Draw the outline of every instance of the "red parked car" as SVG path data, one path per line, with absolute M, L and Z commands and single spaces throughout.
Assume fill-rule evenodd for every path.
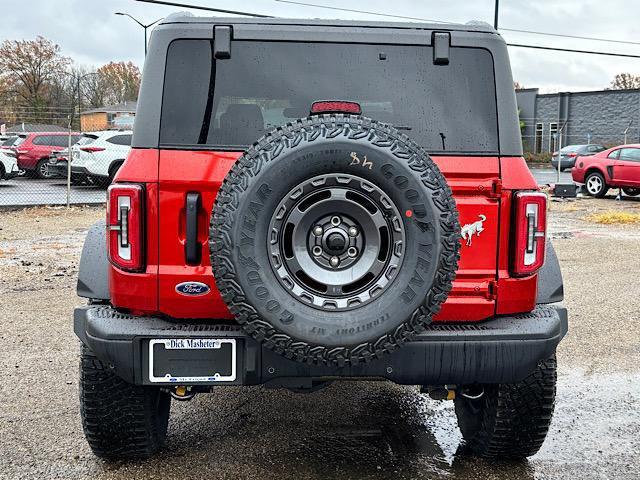
M 635 196 L 640 195 L 640 144 L 629 144 L 614 147 L 588 157 L 579 157 L 572 171 L 573 181 L 586 185 L 587 194 L 600 198 L 605 196 L 609 188 L 621 188 L 626 195 Z
M 29 133 L 18 135 L 23 140 L 19 140 L 14 145 L 17 159 L 18 167 L 29 175 L 41 178 L 49 178 L 51 175 L 48 170 L 48 161 L 53 152 L 69 146 L 69 134 L 65 132 L 39 132 L 37 133 Z M 80 134 L 73 132 L 71 140 L 72 145 L 76 143 L 80 138 Z

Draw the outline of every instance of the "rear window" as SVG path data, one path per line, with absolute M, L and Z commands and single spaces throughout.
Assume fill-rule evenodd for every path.
M 97 138 L 97 136 L 96 135 L 88 134 L 83 134 L 80 138 L 76 144 L 77 145 L 79 146 L 86 145 L 93 143 Z
M 562 153 L 566 153 L 575 152 L 583 148 L 585 146 L 583 145 L 571 145 L 563 147 L 560 151 Z
M 67 147 L 69 143 L 69 136 L 65 135 L 41 135 L 35 137 L 32 142 L 34 145 L 47 146 Z M 75 144 L 81 137 L 78 135 L 71 135 L 71 145 Z
M 4 147 L 8 147 L 13 146 L 20 137 L 14 136 L 16 137 L 10 137 L 4 140 L 0 145 Z
M 497 119 L 493 62 L 489 51 L 473 48 L 451 48 L 449 66 L 434 66 L 432 47 L 420 46 L 234 41 L 231 59 L 213 60 L 211 42 L 204 40 L 176 40 L 169 47 L 166 66 L 160 138 L 163 147 L 244 148 L 254 142 L 267 130 L 308 114 L 312 103 L 319 100 L 348 100 L 360 103 L 364 115 L 394 125 L 417 142 L 433 152 L 495 153 L 498 149 Z
M 605 150 L 605 147 L 598 145 L 590 145 L 587 147 L 587 151 L 590 152 L 600 152 Z
M 107 139 L 106 141 L 113 144 L 120 145 L 129 146 L 131 145 L 132 135 L 130 134 L 123 134 L 119 135 L 116 135 Z

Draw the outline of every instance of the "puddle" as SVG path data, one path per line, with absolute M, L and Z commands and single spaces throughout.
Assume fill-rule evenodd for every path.
M 464 479 L 522 479 L 577 478 L 583 480 L 601 478 L 639 479 L 640 378 L 638 374 L 590 375 L 578 370 L 560 372 L 556 411 L 548 437 L 541 451 L 529 460 L 504 462 L 486 461 L 468 454 L 457 427 L 452 402 L 435 402 L 418 393 L 417 389 L 385 383 L 337 383 L 322 391 L 307 395 L 259 388 L 221 388 L 214 394 L 200 396 L 190 403 L 174 404 L 167 449 L 158 457 L 140 464 L 113 465 L 101 472 L 109 478 L 149 477 L 187 470 L 191 476 L 205 475 L 213 469 L 222 477 L 245 478 L 286 478 L 430 479 L 441 478 Z

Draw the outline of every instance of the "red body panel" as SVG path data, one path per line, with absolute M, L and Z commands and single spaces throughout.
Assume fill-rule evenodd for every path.
M 574 167 L 571 171 L 573 180 L 578 183 L 585 183 L 585 179 L 588 174 L 594 170 L 599 172 L 604 176 L 606 184 L 610 187 L 640 187 L 640 161 L 611 158 L 608 157 L 621 149 L 640 149 L 640 144 L 629 144 L 611 148 L 591 156 L 577 158 Z
M 58 137 L 67 137 L 69 133 L 61 132 L 40 132 L 38 133 L 30 133 L 20 145 L 15 148 L 18 167 L 22 170 L 35 170 L 38 163 L 41 159 L 50 157 L 54 151 L 60 150 L 65 147 L 45 145 L 38 145 L 33 143 L 33 140 L 37 137 L 45 136 L 49 137 L 53 136 Z M 72 135 L 78 135 L 76 132 Z
M 215 287 L 210 263 L 208 246 L 209 220 L 217 192 L 225 176 L 241 153 L 205 152 L 162 150 L 160 154 L 159 189 L 161 210 L 160 215 L 160 261 L 159 280 L 160 310 L 165 314 L 176 317 L 201 318 L 219 318 L 232 319 L 231 315 Z M 200 192 L 202 196 L 202 208 L 198 216 L 198 238 L 202 252 L 202 263 L 198 266 L 186 266 L 184 248 L 186 220 L 185 209 L 185 200 L 187 192 Z M 187 297 L 176 292 L 175 285 L 185 281 L 195 281 L 202 282 L 210 286 L 211 290 L 208 294 L 200 297 Z
M 146 187 L 146 268 L 143 274 L 124 273 L 111 265 L 110 283 L 113 305 L 139 312 L 158 313 L 177 318 L 200 318 L 233 319 L 215 286 L 208 251 L 209 219 L 218 190 L 225 176 L 242 152 L 226 152 L 134 149 L 116 176 L 116 182 L 144 183 Z M 518 279 L 509 278 L 510 215 L 512 190 L 537 189 L 536 183 L 522 158 L 437 156 L 433 158 L 450 184 L 458 207 L 461 227 L 481 221 L 482 231 L 473 235 L 470 241 L 462 239 L 458 273 L 449 296 L 435 320 L 443 322 L 466 322 L 483 320 L 496 314 L 529 311 L 534 307 L 536 294 L 536 275 Z M 185 262 L 186 196 L 190 192 L 200 192 L 203 204 L 198 214 L 198 240 L 202 259 L 200 265 L 190 266 Z M 186 281 L 202 282 L 212 287 L 208 294 L 200 296 L 183 296 L 176 291 L 176 285 Z
M 459 266 L 455 282 L 447 300 L 436 317 L 435 321 L 478 321 L 494 315 L 495 305 L 492 282 L 496 279 L 497 244 L 499 235 L 499 206 L 500 202 L 499 161 L 498 157 L 449 157 L 439 156 L 433 158 L 447 180 L 453 192 L 459 212 L 459 221 L 461 226 L 481 220 L 480 215 L 484 215 L 486 219 L 482 223 L 484 229 L 480 235 L 473 235 L 470 246 L 461 238 L 461 244 Z

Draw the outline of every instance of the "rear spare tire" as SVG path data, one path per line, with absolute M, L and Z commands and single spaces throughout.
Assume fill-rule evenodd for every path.
M 218 290 L 245 331 L 269 348 L 297 361 L 312 363 L 354 364 L 368 361 L 393 350 L 425 329 L 448 295 L 457 267 L 459 243 L 458 213 L 446 180 L 423 148 L 393 128 L 358 115 L 324 115 L 302 119 L 266 134 L 240 157 L 226 177 L 217 196 L 211 222 L 210 254 Z

